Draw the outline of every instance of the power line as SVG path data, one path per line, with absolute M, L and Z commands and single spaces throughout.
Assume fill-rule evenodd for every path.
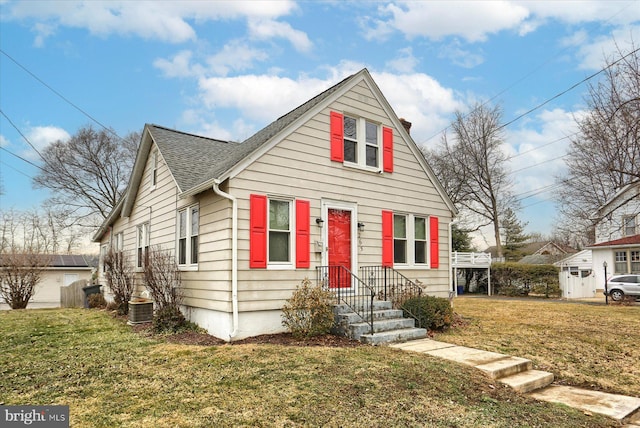
M 30 179 L 33 179 L 33 177 L 24 172 L 5 162 L 1 160 L 0 159 L 0 163 L 6 166 L 20 174 Z
M 21 156 L 16 154 L 5 148 L 0 146 L 0 150 L 2 150 L 21 160 L 26 163 L 35 167 L 43 171 L 44 171 L 43 168 L 27 159 Z
M 46 164 L 47 162 L 40 152 L 30 141 L 21 131 L 10 118 L 6 115 L 4 111 L 0 108 L 0 113 L 12 126 L 31 147 L 39 156 L 45 163 Z
M 489 99 L 470 111 L 470 112 L 461 117 L 464 119 L 476 110 L 491 102 L 530 76 L 564 52 L 568 50 L 571 46 L 567 46 L 553 56 L 544 61 L 539 65 L 504 89 L 500 91 Z M 635 4 L 635 0 L 631 0 L 627 5 L 623 7 L 604 21 L 605 24 L 613 20 L 614 18 L 622 13 L 632 5 Z M 452 126 L 448 125 L 440 131 L 420 143 L 420 145 L 423 145 L 437 136 L 441 134 Z M 580 44 L 585 40 L 586 36 L 583 36 L 579 41 Z
M 73 107 L 105 130 L 121 140 L 124 140 L 112 130 L 98 120 L 83 109 L 74 103 L 37 76 L 26 67 L 20 63 L 6 52 L 0 48 L 0 52 L 4 55 L 15 64 L 40 83 L 48 89 L 67 103 Z

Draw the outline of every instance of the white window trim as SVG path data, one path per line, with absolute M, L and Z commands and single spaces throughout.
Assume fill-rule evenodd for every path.
M 359 272 L 358 247 L 358 230 L 357 232 L 358 207 L 357 203 L 351 202 L 323 199 L 321 202 L 321 217 L 323 221 L 322 232 L 322 265 L 325 266 L 329 265 L 328 257 L 329 257 L 327 244 L 328 242 L 328 215 L 329 209 L 334 209 L 347 211 L 351 211 L 351 233 L 352 239 L 351 254 L 352 272 Z
M 140 260 L 140 256 L 145 257 L 145 248 L 148 253 L 150 246 L 150 224 L 148 221 L 136 225 L 136 260 L 135 271 L 140 272 L 144 271 L 144 260 Z M 144 233 L 143 238 L 142 247 L 140 246 L 140 233 Z M 140 255 L 138 250 L 142 248 L 142 253 Z
M 296 227 L 295 220 L 295 200 L 291 198 L 272 196 L 268 196 L 267 201 L 267 270 L 294 270 L 295 268 L 296 241 L 295 236 Z M 289 261 L 285 262 L 274 262 L 270 261 L 270 254 L 269 250 L 270 246 L 270 205 L 271 201 L 278 201 L 287 202 L 289 205 Z
M 378 173 L 382 172 L 382 156 L 383 152 L 382 143 L 382 124 L 372 120 L 370 120 L 355 114 L 346 113 L 342 116 L 351 118 L 356 120 L 356 156 L 357 162 L 344 161 L 342 165 L 352 168 Z M 377 126 L 377 144 L 378 152 L 377 157 L 378 165 L 375 167 L 366 165 L 366 149 L 367 145 L 366 140 L 366 123 L 368 122 Z M 343 141 L 347 139 L 343 134 Z
M 401 212 L 397 212 L 393 211 L 393 216 L 406 216 L 406 221 L 407 263 L 394 263 L 394 268 L 409 269 L 407 270 L 416 269 L 432 269 L 430 261 L 431 260 L 430 255 L 431 250 L 430 241 L 430 216 L 425 215 Z M 415 263 L 415 218 L 421 218 L 425 219 L 425 231 L 426 238 L 425 259 L 425 263 Z M 395 229 L 394 231 L 394 261 L 395 259 Z
M 636 215 L 625 215 L 627 216 L 623 216 L 622 223 L 622 235 L 623 237 L 636 235 L 638 230 L 638 220 Z M 628 222 L 629 222 L 633 224 L 633 230 L 631 233 L 627 233 L 627 229 L 631 226 L 627 226 Z
M 154 150 L 152 154 L 152 164 L 150 180 L 150 190 L 152 191 L 156 189 L 157 184 L 158 162 L 158 151 Z
M 113 245 L 112 247 L 114 252 L 122 252 L 124 249 L 124 236 L 123 232 L 119 232 L 114 234 L 114 240 Z
M 199 204 L 194 204 L 179 209 L 177 210 L 176 221 L 176 234 L 175 247 L 176 263 L 180 271 L 198 271 L 198 263 L 192 263 L 191 262 L 192 258 L 191 249 L 191 240 L 193 236 L 198 236 L 198 262 L 200 259 L 199 249 L 200 243 L 200 232 L 196 235 L 192 235 L 192 216 L 194 207 L 198 209 L 198 229 L 200 229 L 200 213 Z M 180 232 L 180 212 L 186 212 L 185 257 L 186 264 L 179 264 L 180 256 L 179 250 Z

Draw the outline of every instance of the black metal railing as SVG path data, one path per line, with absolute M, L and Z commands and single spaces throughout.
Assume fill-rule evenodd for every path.
M 361 317 L 363 321 L 369 325 L 371 334 L 374 334 L 373 319 L 373 305 L 376 294 L 375 290 L 344 266 L 320 266 L 316 268 L 317 278 L 317 283 L 321 284 L 322 288 L 333 293 L 338 304 L 344 304 Z
M 396 310 L 409 298 L 421 296 L 424 291 L 422 284 L 417 281 L 413 281 L 391 267 L 383 266 L 362 266 L 360 269 L 360 277 L 374 292 L 379 300 L 391 301 Z

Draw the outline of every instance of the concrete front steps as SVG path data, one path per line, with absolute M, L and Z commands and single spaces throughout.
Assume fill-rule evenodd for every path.
M 521 393 L 526 393 L 537 400 L 559 403 L 585 411 L 602 414 L 618 421 L 628 428 L 640 428 L 640 398 L 617 395 L 567 386 L 551 385 L 554 379 L 553 374 L 548 372 L 533 370 L 531 361 L 523 358 L 516 357 L 449 344 L 428 339 L 422 339 L 404 343 L 394 344 L 389 346 L 409 351 L 418 352 L 468 365 L 483 371 L 491 377 Z
M 334 306 L 334 313 L 336 322 L 336 326 L 333 333 L 351 338 L 368 344 L 377 345 L 425 338 L 428 330 L 415 327 L 415 320 L 411 318 L 404 318 L 402 310 L 397 310 L 392 308 L 392 303 L 388 301 L 376 301 L 373 302 L 373 315 L 374 319 L 373 326 L 374 333 L 372 335 L 370 325 L 359 315 L 346 305 L 343 304 Z M 355 309 L 362 310 L 362 307 Z
M 402 349 L 411 350 L 454 361 L 477 368 L 486 373 L 491 377 L 521 393 L 527 393 L 550 385 L 554 379 L 554 374 L 547 372 L 532 370 L 532 361 L 522 358 L 509 356 L 497 353 L 479 350 L 426 339 L 392 346 Z

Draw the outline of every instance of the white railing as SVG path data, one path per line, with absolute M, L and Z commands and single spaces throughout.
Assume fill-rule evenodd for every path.
M 453 252 L 451 256 L 451 262 L 453 267 L 460 266 L 469 266 L 469 265 L 481 267 L 483 266 L 486 267 L 490 266 L 492 261 L 490 253 L 461 252 Z

